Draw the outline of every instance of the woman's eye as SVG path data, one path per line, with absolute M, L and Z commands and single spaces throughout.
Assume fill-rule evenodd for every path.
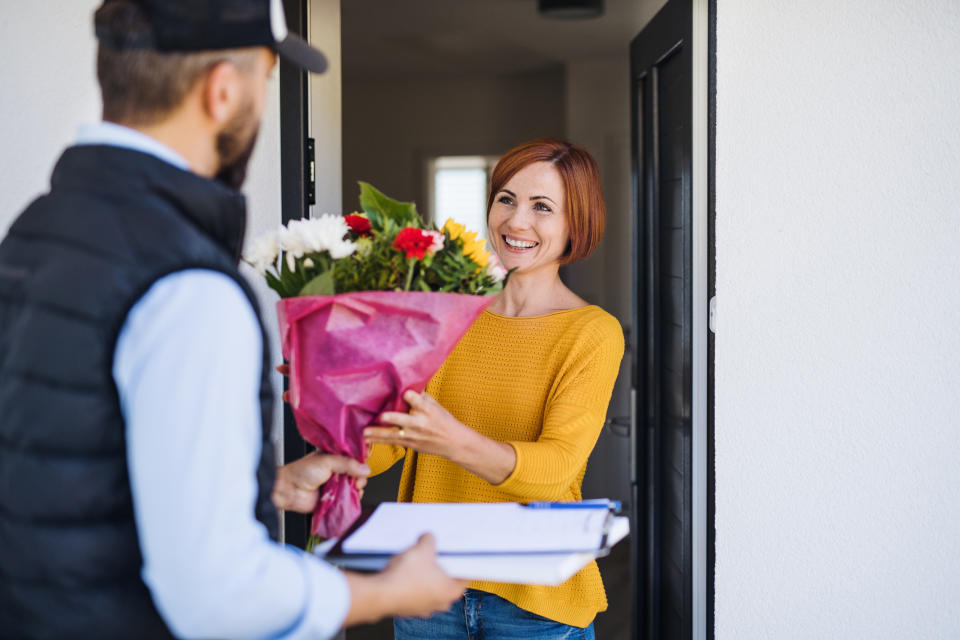
M 506 195 L 502 195 L 498 200 L 500 203 L 508 205 L 513 204 L 513 199 Z
M 552 211 L 545 203 L 539 201 L 535 203 L 534 208 L 539 211 L 544 212 L 548 212 L 548 213 Z

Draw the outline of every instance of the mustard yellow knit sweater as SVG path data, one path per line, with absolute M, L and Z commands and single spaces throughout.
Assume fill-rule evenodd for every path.
M 368 460 L 373 475 L 382 472 L 405 457 L 397 501 L 428 502 L 506 502 L 581 500 L 581 484 L 589 456 L 600 433 L 624 349 L 623 335 L 618 320 L 595 305 L 533 317 L 506 317 L 487 311 L 478 318 L 427 386 L 427 392 L 459 420 L 491 439 L 509 443 L 516 450 L 516 466 L 506 480 L 495 486 L 444 458 L 386 445 L 375 445 Z M 493 593 L 528 611 L 565 624 L 586 627 L 608 605 L 597 565 L 593 562 L 562 585 L 554 587 L 475 582 L 470 587 Z

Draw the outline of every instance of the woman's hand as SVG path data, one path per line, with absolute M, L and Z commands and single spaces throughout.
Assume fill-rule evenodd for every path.
M 419 452 L 436 455 L 451 459 L 463 441 L 476 432 L 459 421 L 426 392 L 421 394 L 410 390 L 403 395 L 403 399 L 410 407 L 410 413 L 384 412 L 380 417 L 380 422 L 387 426 L 372 426 L 364 429 L 364 435 L 368 442 L 376 444 L 387 444 L 410 448 Z
M 510 475 L 516 464 L 516 453 L 512 445 L 487 438 L 458 420 L 428 394 L 407 391 L 402 398 L 411 406 L 410 413 L 386 412 L 381 415 L 380 421 L 388 426 L 367 427 L 363 433 L 369 443 L 394 445 L 409 448 L 419 452 L 441 456 L 462 467 L 494 485 L 501 483 Z
M 370 470 L 367 466 L 351 458 L 314 452 L 298 460 L 277 468 L 275 484 L 271 497 L 274 504 L 278 509 L 290 510 L 302 513 L 312 513 L 319 497 L 319 489 L 335 472 L 352 476 L 361 498 Z

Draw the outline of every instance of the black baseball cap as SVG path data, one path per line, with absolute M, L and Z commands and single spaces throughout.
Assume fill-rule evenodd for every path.
M 281 0 L 105 0 L 104 7 L 121 3 L 140 12 L 150 27 L 148 34 L 126 32 L 122 29 L 104 24 L 95 19 L 95 32 L 100 43 L 113 49 L 151 49 L 159 51 L 198 51 L 261 46 L 270 48 L 289 61 L 311 72 L 321 73 L 327 69 L 326 56 L 295 34 L 289 33 Z

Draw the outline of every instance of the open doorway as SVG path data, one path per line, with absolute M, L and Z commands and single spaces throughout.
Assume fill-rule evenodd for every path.
M 581 20 L 555 20 L 538 13 L 536 0 L 418 0 L 399 3 L 392 0 L 352 0 L 341 4 L 342 84 L 343 211 L 357 207 L 357 180 L 366 180 L 395 198 L 415 201 L 428 216 L 441 204 L 447 209 L 459 206 L 466 212 L 485 209 L 485 189 L 476 188 L 499 155 L 521 142 L 546 135 L 567 139 L 588 148 L 599 164 L 608 211 L 607 231 L 599 248 L 589 260 L 564 268 L 563 278 L 576 293 L 616 316 L 628 333 L 631 321 L 631 185 L 630 42 L 662 7 L 666 0 L 607 0 L 603 16 Z M 619 500 L 632 511 L 629 427 L 631 376 L 627 354 L 608 413 L 608 423 L 589 462 L 583 488 L 584 498 L 605 497 Z M 630 638 L 635 596 L 631 593 L 630 546 L 623 542 L 600 564 L 610 608 L 595 620 L 598 638 Z M 396 498 L 400 464 L 390 472 L 370 480 L 364 499 L 368 506 Z M 437 198 L 437 167 L 463 169 L 451 178 L 463 180 L 455 203 Z M 347 632 L 350 639 L 393 637 L 388 623 Z
M 482 186 L 499 154 L 520 142 L 539 136 L 564 137 L 589 149 L 599 162 L 609 221 L 604 240 L 591 259 L 564 268 L 561 276 L 580 296 L 614 314 L 624 327 L 628 346 L 608 412 L 608 422 L 592 455 L 584 482 L 584 497 L 618 498 L 633 517 L 634 539 L 600 562 L 610 606 L 595 622 L 599 638 L 664 637 L 665 626 L 650 627 L 650 597 L 662 591 L 648 533 L 662 529 L 650 516 L 666 486 L 649 478 L 651 452 L 638 428 L 650 402 L 638 383 L 639 366 L 651 353 L 647 317 L 636 315 L 641 272 L 630 273 L 653 255 L 637 234 L 650 223 L 642 191 L 634 188 L 646 168 L 638 158 L 648 136 L 639 125 L 636 82 L 645 72 L 631 57 L 650 40 L 662 41 L 662 28 L 651 28 L 653 16 L 673 13 L 683 4 L 682 37 L 702 53 L 707 45 L 706 0 L 607 0 L 603 17 L 577 21 L 556 21 L 538 14 L 536 0 L 420 0 L 398 3 L 387 0 L 290 0 L 286 3 L 291 26 L 299 16 L 304 35 L 334 53 L 334 71 L 318 82 L 281 71 L 281 145 L 284 164 L 284 218 L 356 208 L 357 179 L 369 181 L 396 198 L 416 201 L 425 214 L 443 217 L 441 209 L 483 213 Z M 680 604 L 688 617 L 679 637 L 709 637 L 712 617 L 709 595 L 708 525 L 713 481 L 703 482 L 712 432 L 694 429 L 709 412 L 703 388 L 684 381 L 691 394 L 690 466 L 701 470 L 680 484 L 690 522 L 678 540 L 691 555 L 681 598 L 661 605 Z M 701 143 L 687 156 L 695 172 L 688 197 L 702 228 L 685 252 L 691 266 L 698 264 L 700 283 L 691 282 L 691 352 L 686 358 L 698 380 L 704 377 L 706 329 L 694 326 L 706 318 L 703 275 L 707 254 L 705 215 L 707 117 L 705 64 L 690 70 L 697 100 L 688 101 L 696 115 L 688 132 Z M 371 480 L 366 496 L 367 507 L 396 497 L 400 468 Z M 349 631 L 351 640 L 393 637 L 390 622 Z M 285 429 L 285 458 L 301 456 L 303 445 L 289 416 Z M 305 523 L 287 514 L 287 541 L 297 545 L 305 535 Z M 671 57 L 653 56 L 653 66 Z

